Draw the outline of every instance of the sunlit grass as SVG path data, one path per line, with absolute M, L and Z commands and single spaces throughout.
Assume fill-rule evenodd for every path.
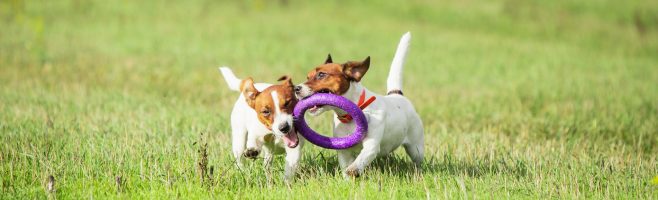
M 651 2 L 583 1 L 407 1 L 370 1 L 288 2 L 254 0 L 239 2 L 207 1 L 168 2 L 130 1 L 2 1 L 0 10 L 0 199 L 30 199 L 52 197 L 63 199 L 96 198 L 206 198 L 210 197 L 295 199 L 398 198 L 547 198 L 638 199 L 657 198 L 658 108 L 658 4 Z M 239 77 L 253 76 L 256 81 L 273 82 L 282 74 L 292 75 L 294 83 L 301 81 L 308 70 L 322 62 L 329 52 L 337 62 L 372 57 L 372 65 L 363 82 L 370 90 L 383 92 L 386 74 L 400 35 L 409 30 L 414 37 L 404 73 L 404 93 L 413 101 L 425 124 L 427 156 L 421 172 L 416 172 L 402 152 L 375 161 L 362 179 L 344 180 L 334 152 L 307 145 L 297 182 L 287 187 L 282 181 L 283 158 L 275 159 L 272 181 L 266 179 L 261 160 L 251 161 L 243 172 L 235 169 L 230 151 L 229 112 L 238 94 L 228 90 L 216 67 L 230 65 Z M 208 165 L 213 168 L 211 183 L 203 183 L 198 175 L 199 145 L 207 143 Z M 311 121 L 323 133 L 329 132 L 329 115 Z M 54 176 L 55 192 L 47 192 L 47 176 Z M 120 191 L 115 178 L 121 177 Z

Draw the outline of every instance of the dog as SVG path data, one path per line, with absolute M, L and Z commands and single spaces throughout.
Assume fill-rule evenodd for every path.
M 402 36 L 392 63 L 387 80 L 387 95 L 378 95 L 365 88 L 360 82 L 369 68 L 370 62 L 370 56 L 362 61 L 350 61 L 342 64 L 334 63 L 330 54 L 324 63 L 311 70 L 307 75 L 307 81 L 296 86 L 295 93 L 299 99 L 318 93 L 330 93 L 342 96 L 356 103 L 357 99 L 368 121 L 368 131 L 362 142 L 351 148 L 338 151 L 339 164 L 344 171 L 345 177 L 357 177 L 363 174 L 364 170 L 375 158 L 387 155 L 395 150 L 400 146 L 403 146 L 407 154 L 418 168 L 423 161 L 424 153 L 424 130 L 422 121 L 411 102 L 402 94 L 402 71 L 411 36 L 409 32 Z M 327 110 L 334 110 L 334 137 L 340 137 L 348 135 L 355 129 L 355 125 L 350 116 L 344 111 L 332 106 L 315 106 L 308 110 L 310 114 L 316 116 Z M 370 97 L 368 101 L 364 101 L 365 97 Z
M 284 180 L 288 182 L 294 178 L 302 153 L 301 149 L 303 145 L 293 125 L 293 117 L 292 113 L 297 101 L 292 80 L 287 76 L 283 76 L 278 80 L 282 82 L 276 85 L 265 83 L 254 83 L 253 79 L 249 77 L 243 80 L 238 79 L 228 67 L 220 67 L 219 69 L 230 89 L 241 93 L 234 105 L 231 115 L 232 141 L 232 152 L 235 158 L 238 169 L 242 167 L 242 157 L 252 158 L 256 158 L 262 149 L 265 167 L 267 171 L 273 159 L 273 155 L 278 154 L 286 153 L 285 161 Z

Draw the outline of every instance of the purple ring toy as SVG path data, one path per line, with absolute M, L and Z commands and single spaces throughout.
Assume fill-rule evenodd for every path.
M 299 101 L 296 105 L 293 112 L 294 119 L 294 124 L 299 133 L 310 142 L 318 146 L 329 149 L 344 149 L 352 147 L 361 141 L 367 131 L 368 127 L 367 121 L 364 114 L 358 106 L 344 97 L 332 94 L 324 93 L 318 93 Z M 351 115 L 356 126 L 355 132 L 350 135 L 343 137 L 332 138 L 321 135 L 311 129 L 305 121 L 304 114 L 308 109 L 317 105 L 317 106 L 324 105 L 330 105 L 342 109 Z

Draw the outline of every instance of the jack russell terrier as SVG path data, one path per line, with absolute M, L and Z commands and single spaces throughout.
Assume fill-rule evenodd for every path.
M 279 154 L 286 153 L 286 162 L 284 178 L 287 182 L 293 180 L 301 157 L 301 151 L 302 145 L 297 133 L 294 128 L 292 111 L 298 100 L 293 91 L 294 86 L 290 78 L 286 76 L 280 78 L 281 84 L 274 85 L 266 83 L 255 83 L 250 77 L 243 80 L 238 79 L 228 67 L 220 67 L 219 69 L 231 90 L 238 91 L 242 93 L 235 103 L 231 115 L 232 141 L 232 151 L 236 160 L 236 164 L 240 169 L 242 166 L 242 156 L 249 158 L 256 158 L 262 148 L 265 167 L 268 170 L 273 158 L 273 154 Z
M 387 155 L 402 145 L 408 155 L 418 168 L 422 162 L 424 155 L 424 130 L 422 122 L 413 105 L 402 93 L 402 69 L 410 39 L 410 32 L 402 36 L 392 63 L 387 80 L 387 96 L 376 94 L 365 88 L 360 82 L 369 68 L 370 56 L 363 61 L 350 61 L 342 64 L 334 63 L 329 55 L 325 62 L 309 72 L 307 76 L 307 81 L 295 87 L 295 93 L 300 99 L 317 93 L 330 93 L 343 96 L 355 103 L 359 103 L 368 121 L 368 131 L 363 141 L 352 148 L 338 151 L 339 164 L 345 171 L 344 176 L 357 177 L 363 173 L 365 168 L 377 157 Z M 342 110 L 332 106 L 315 106 L 308 110 L 310 114 L 316 116 L 327 110 L 334 110 L 334 137 L 341 137 L 351 134 L 355 128 L 355 123 L 351 121 L 351 117 Z M 370 97 L 364 102 L 365 97 Z

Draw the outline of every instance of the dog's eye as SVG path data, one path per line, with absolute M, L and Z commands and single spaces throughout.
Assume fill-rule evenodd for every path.
M 325 78 L 327 74 L 324 72 L 320 72 L 318 73 L 317 73 L 315 78 L 318 80 Z
M 285 101 L 283 106 L 286 107 L 288 107 L 290 105 L 291 101 L 290 100 L 286 100 L 288 101 Z
M 268 116 L 270 115 L 270 110 L 269 109 L 265 109 L 261 111 L 261 113 L 262 115 L 267 117 Z

